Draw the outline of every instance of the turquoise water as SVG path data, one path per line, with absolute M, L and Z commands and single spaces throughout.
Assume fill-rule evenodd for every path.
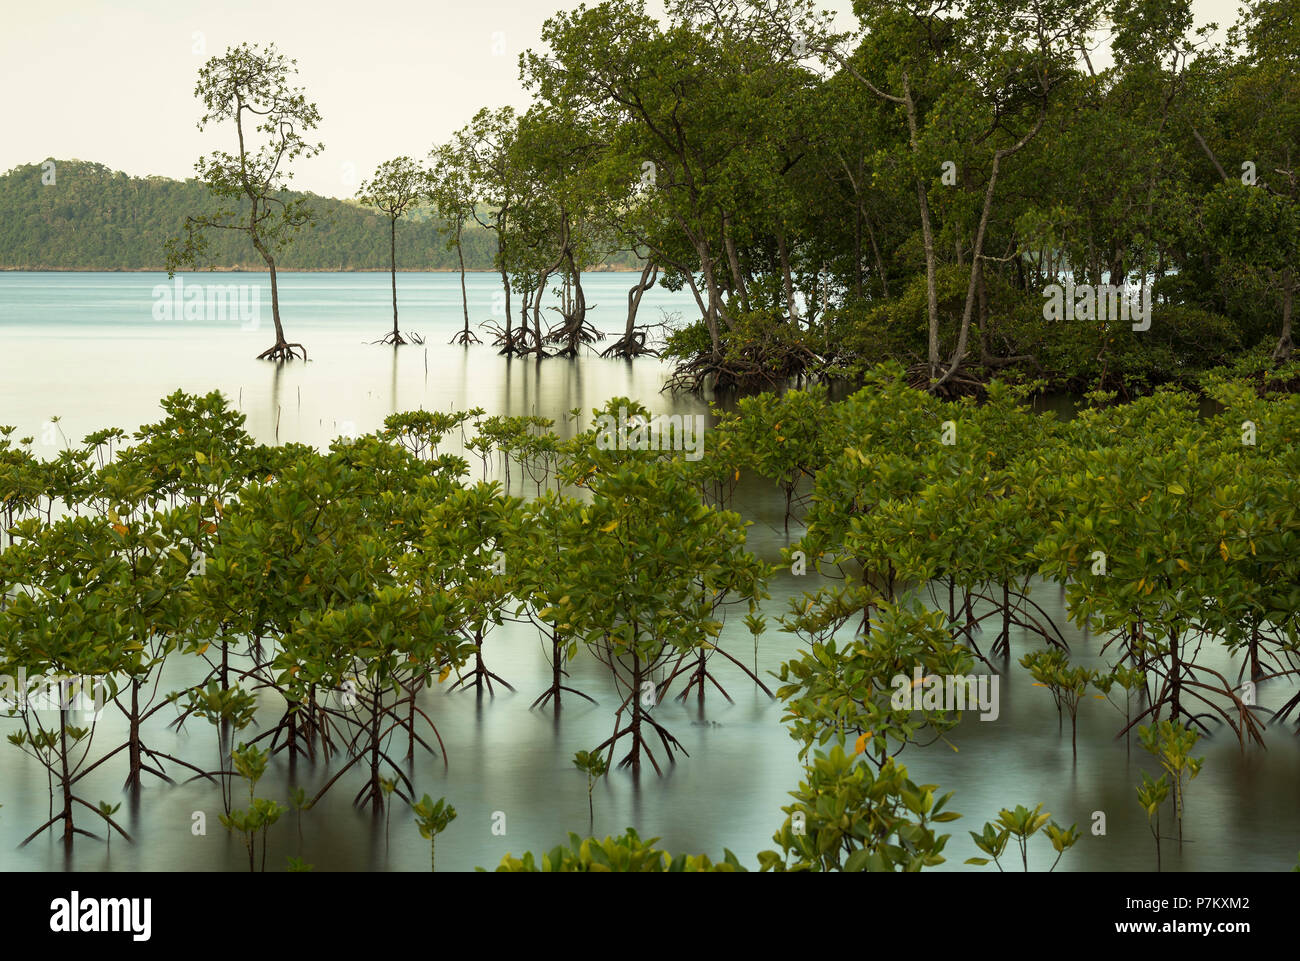
M 375 429 L 394 409 L 484 407 L 491 413 L 542 413 L 559 419 L 573 406 L 591 406 L 610 396 L 658 397 L 665 368 L 652 357 L 632 365 L 585 356 L 577 360 L 505 361 L 489 348 L 491 337 L 478 324 L 505 318 L 494 298 L 502 290 L 497 275 L 478 273 L 467 276 L 471 326 L 486 343 L 469 351 L 447 343 L 464 326 L 458 274 L 398 274 L 399 320 L 403 331 L 421 333 L 426 344 L 393 349 L 371 344 L 392 329 L 390 279 L 387 273 L 289 273 L 279 275 L 281 317 L 288 339 L 305 345 L 311 362 L 283 367 L 252 360 L 274 342 L 268 279 L 263 273 L 181 274 L 182 290 L 204 284 L 246 286 L 245 305 L 256 299 L 261 313 L 255 328 L 229 310 L 225 321 L 210 317 L 155 320 L 155 288 L 175 289 L 164 273 L 0 273 L 0 419 L 46 443 L 50 418 L 61 417 L 47 447 L 112 424 L 130 430 L 154 416 L 158 399 L 181 387 L 193 393 L 220 389 L 249 417 L 248 429 L 258 440 L 325 443 L 350 425 L 362 433 Z M 591 323 L 618 336 L 626 319 L 626 292 L 639 275 L 598 272 L 585 280 Z M 644 296 L 638 320 L 657 323 L 666 311 L 684 311 L 693 304 L 691 296 L 657 288 Z M 701 411 L 701 403 L 678 403 L 666 396 L 655 403 L 664 410 Z M 557 315 L 543 311 L 544 325 Z
M 656 360 L 505 360 L 488 347 L 450 347 L 447 342 L 462 325 L 459 279 L 455 274 L 398 274 L 402 329 L 421 332 L 427 344 L 395 349 L 370 344 L 392 327 L 388 274 L 282 274 L 282 316 L 289 339 L 306 344 L 311 362 L 274 365 L 252 359 L 273 342 L 264 274 L 184 274 L 184 282 L 259 285 L 262 320 L 253 330 L 237 317 L 155 320 L 153 289 L 168 280 L 161 274 L 0 273 L 0 421 L 35 437 L 43 456 L 106 425 L 132 429 L 158 418 L 157 399 L 176 390 L 222 390 L 245 415 L 258 440 L 323 444 L 342 433 L 372 431 L 394 410 L 484 407 L 490 414 L 538 413 L 561 421 L 571 407 L 588 410 L 619 394 L 639 399 L 656 412 L 704 413 L 702 400 L 659 393 L 668 368 Z M 440 870 L 493 866 L 508 852 L 547 849 L 587 827 L 586 783 L 569 758 L 609 735 L 617 700 L 602 667 L 584 654 L 572 665 L 573 685 L 598 698 L 598 705 L 567 699 L 561 718 L 528 707 L 550 678 L 537 632 L 528 624 L 506 623 L 486 641 L 487 664 L 518 689 L 479 699 L 472 693 L 431 693 L 427 707 L 447 744 L 448 760 L 418 757 L 412 771 L 417 791 L 449 798 L 461 815 L 437 841 Z M 1080 711 L 1078 761 L 1071 760 L 1068 723 L 1062 736 L 1049 694 L 1033 685 L 1014 661 L 1034 643 L 1014 634 L 996 722 L 968 717 L 944 744 L 904 752 L 912 777 L 955 792 L 946 870 L 985 870 L 961 864 L 978 853 L 966 835 L 1007 805 L 1043 803 L 1062 824 L 1078 823 L 1085 836 L 1057 870 L 1152 870 L 1154 847 L 1133 788 L 1152 766 L 1141 749 L 1112 740 L 1122 721 L 1109 705 L 1089 701 Z M 801 776 L 795 745 L 780 722 L 781 710 L 731 666 L 716 669 L 735 703 L 710 695 L 704 714 L 671 700 L 654 710 L 690 753 L 660 778 L 617 771 L 596 787 L 594 831 L 602 836 L 632 825 L 672 850 L 718 855 L 729 847 L 751 868 L 785 817 L 780 810 Z M 46 786 L 39 767 L 0 741 L 0 869 L 243 870 L 244 849 L 218 825 L 219 797 L 206 784 L 167 785 L 153 780 L 120 812 L 136 843 L 78 841 L 70 858 L 50 835 L 18 850 L 16 844 L 46 818 Z M 1165 870 L 1286 869 L 1300 851 L 1300 746 L 1290 730 L 1269 729 L 1269 750 L 1243 753 L 1223 737 L 1204 745 L 1205 771 L 1188 787 L 1184 850 L 1164 844 Z M 394 809 L 391 825 L 351 809 L 346 780 L 302 820 L 302 856 L 320 869 L 427 870 L 428 851 L 406 811 Z M 750 522 L 749 547 L 770 561 L 799 535 L 796 523 L 784 535 L 780 492 L 759 478 L 743 478 L 735 506 Z M 632 274 L 590 274 L 585 283 L 593 323 L 609 332 L 621 331 Z M 215 750 L 211 730 L 199 723 L 176 735 L 164 711 L 145 728 L 151 746 L 206 763 Z M 286 801 L 292 784 L 320 785 L 326 772 L 277 760 L 257 793 Z M 756 658 L 760 672 L 775 671 L 797 648 L 797 640 L 770 627 Z M 643 300 L 641 321 L 658 321 L 662 310 L 691 316 L 692 296 L 656 289 Z M 272 832 L 269 865 L 277 871 L 299 850 L 296 825 L 289 814 Z M 496 275 L 469 276 L 472 322 L 492 318 Z M 790 598 L 817 585 L 787 573 L 774 579 L 767 609 L 772 624 Z M 105 768 L 86 779 L 84 794 L 117 802 L 123 775 Z M 749 635 L 738 619 L 725 627 L 722 645 L 747 664 L 755 657 Z M 1098 642 L 1065 627 L 1076 661 L 1094 667 Z M 1042 586 L 1033 597 L 1064 626 L 1059 592 Z M 1045 870 L 1051 861 L 1046 841 L 1035 838 L 1030 866 Z M 121 725 L 108 713 L 96 737 L 116 744 Z M 165 677 L 164 692 L 192 680 L 181 668 Z M 1277 705 L 1289 692 L 1264 686 L 1260 702 Z M 280 706 L 269 698 L 259 721 L 274 724 Z M 206 836 L 191 833 L 194 812 L 207 814 Z M 1106 835 L 1089 833 L 1097 811 L 1106 814 Z M 1211 657 L 1205 662 L 1235 676 L 1236 665 Z

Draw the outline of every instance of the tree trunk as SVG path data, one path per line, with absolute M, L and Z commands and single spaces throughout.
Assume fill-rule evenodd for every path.
M 853 267 L 853 293 L 856 298 L 860 298 L 862 294 L 862 272 L 861 268 L 862 254 L 862 234 L 863 220 L 861 204 L 856 202 L 855 207 L 854 240 Z
M 468 339 L 469 329 L 469 323 L 465 265 L 461 240 L 462 236 L 462 225 L 458 222 L 455 240 L 458 256 L 460 275 L 460 283 L 462 291 L 462 300 L 464 320 L 464 333 Z M 509 316 L 507 308 L 507 334 L 509 331 Z
M 60 709 L 60 742 L 61 780 L 64 808 L 63 814 L 64 826 L 64 838 L 65 844 L 71 845 L 74 836 L 72 784 L 68 764 L 67 712 Z
M 1277 345 L 1273 353 L 1273 359 L 1278 362 L 1285 362 L 1289 360 L 1293 351 L 1292 330 L 1292 322 L 1293 300 L 1295 287 L 1289 270 L 1285 276 L 1282 292 L 1282 325 L 1281 334 Z
M 499 223 L 498 234 L 498 254 L 505 299 L 506 328 L 509 335 L 511 327 L 511 287 L 508 272 L 508 261 L 506 255 L 505 226 L 503 218 Z
M 787 243 L 784 231 L 778 231 L 776 236 L 781 269 L 784 292 L 788 319 L 797 325 L 797 313 Z
M 647 261 L 639 280 L 628 292 L 628 311 L 624 337 L 625 347 L 630 346 L 635 327 L 635 322 L 641 300 L 644 293 L 653 287 L 658 273 L 658 266 L 652 261 Z
M 862 221 L 866 228 L 874 259 L 877 273 L 880 278 L 883 296 L 886 300 L 890 297 L 886 272 L 870 218 L 864 211 Z
M 937 303 L 937 267 L 933 232 L 927 190 L 923 179 L 917 178 L 916 185 L 921 221 L 926 267 L 927 289 L 928 337 L 927 358 L 931 382 L 937 377 L 939 366 L 939 321 Z M 908 77 L 903 74 L 903 99 L 908 122 L 910 143 L 913 154 L 919 154 L 919 136 L 916 106 L 911 94 Z
M 634 775 L 639 774 L 640 766 L 641 731 L 642 710 L 641 701 L 642 668 L 640 656 L 634 650 L 633 659 L 632 719 L 630 726 L 633 740 L 631 759 L 631 765 Z
M 701 269 L 708 294 L 708 308 L 706 312 L 706 320 L 712 344 L 714 357 L 718 357 L 722 354 L 718 321 L 719 314 L 730 328 L 730 322 L 722 305 L 722 298 L 714 275 L 712 259 L 705 242 L 701 240 L 696 245 L 701 261 Z
M 748 313 L 751 309 L 747 290 L 741 269 L 735 242 L 730 230 L 730 216 L 724 213 L 722 221 L 722 229 L 724 245 L 735 287 L 741 303 L 742 309 Z
M 983 246 L 991 211 L 1001 161 L 1015 154 L 1037 135 L 1047 117 L 1045 104 L 1035 126 L 1012 147 L 1000 149 L 994 153 L 972 254 L 972 264 L 958 341 L 950 360 L 946 371 L 935 386 L 942 385 L 958 371 L 966 355 L 970 327 L 983 265 Z
M 268 266 L 269 270 L 272 304 L 272 312 L 277 344 L 284 344 L 286 340 L 282 326 L 279 310 L 278 295 L 278 279 L 274 259 L 269 253 L 263 252 L 263 256 Z
M 707 320 L 709 312 L 708 308 L 695 282 L 693 271 L 684 271 L 686 282 L 693 295 L 701 314 L 701 320 Z
M 397 295 L 395 265 L 396 261 L 395 254 L 395 241 L 396 217 L 391 217 L 390 222 L 390 267 L 393 315 L 393 330 L 394 346 L 399 342 Z
M 143 765 L 141 750 L 139 707 L 139 695 L 140 683 L 134 678 L 131 682 L 131 709 L 128 728 L 128 751 L 129 765 L 127 785 L 134 789 L 140 788 L 141 783 L 141 773 Z
M 370 789 L 372 804 L 372 811 L 379 812 L 383 806 L 383 793 L 380 787 L 380 730 L 381 720 L 379 687 L 376 686 L 372 699 L 370 775 Z

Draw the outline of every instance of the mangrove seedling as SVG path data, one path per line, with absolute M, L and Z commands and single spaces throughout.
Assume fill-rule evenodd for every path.
M 1010 839 L 1014 837 L 1021 854 L 1023 870 L 1028 871 L 1027 858 L 1028 839 L 1043 828 L 1057 855 L 1049 871 L 1054 870 L 1064 852 L 1075 844 L 1081 836 L 1075 824 L 1066 829 L 1052 820 L 1049 812 L 1040 813 L 1042 806 L 1041 802 L 1031 811 L 1020 804 L 1014 809 L 1001 809 L 996 823 L 986 823 L 981 833 L 968 832 L 980 850 L 989 855 L 989 858 L 969 858 L 965 864 L 986 865 L 990 859 L 1002 870 L 999 858 L 1003 854 Z
M 105 801 L 101 800 L 97 802 L 97 808 L 100 814 L 111 824 L 112 815 L 116 813 L 121 807 L 121 802 L 115 805 Z M 106 831 L 107 837 L 107 847 L 111 853 L 111 845 L 112 829 Z
M 1053 648 L 1028 653 L 1020 659 L 1020 664 L 1030 670 L 1036 685 L 1048 688 L 1056 704 L 1059 719 L 1068 711 L 1072 724 L 1072 755 L 1077 760 L 1077 711 L 1090 683 L 1095 682 L 1096 672 L 1080 667 L 1070 667 L 1066 652 Z
M 265 872 L 267 837 L 269 829 L 287 809 L 274 801 L 254 797 L 255 785 L 265 772 L 270 752 L 260 750 L 255 745 L 241 744 L 231 755 L 236 770 L 249 784 L 249 805 L 247 809 L 236 809 L 227 814 L 219 815 L 219 821 L 232 833 L 237 832 L 242 836 L 249 858 L 249 872 L 255 871 L 258 836 L 260 832 L 262 852 L 261 867 Z
M 1204 758 L 1191 758 L 1189 753 L 1202 735 L 1178 722 L 1163 720 L 1156 725 L 1139 727 L 1139 735 L 1144 747 L 1159 760 L 1164 771 L 1168 773 L 1174 796 L 1180 853 L 1182 846 L 1182 825 L 1184 806 L 1185 782 L 1189 782 L 1199 774 Z
M 592 795 L 595 781 L 607 773 L 608 767 L 604 758 L 599 751 L 578 751 L 574 756 L 573 763 L 580 770 L 586 773 L 589 803 L 589 820 L 594 823 L 594 809 Z
M 1159 809 L 1168 796 L 1169 787 L 1167 775 L 1162 774 L 1158 780 L 1153 780 L 1143 771 L 1143 782 L 1137 787 L 1138 800 L 1147 816 L 1148 824 L 1157 848 L 1157 871 L 1161 871 L 1161 851 L 1159 827 Z
M 431 853 L 431 872 L 436 871 L 436 837 L 458 816 L 456 811 L 443 797 L 434 803 L 427 793 L 412 807 L 421 836 L 430 841 Z

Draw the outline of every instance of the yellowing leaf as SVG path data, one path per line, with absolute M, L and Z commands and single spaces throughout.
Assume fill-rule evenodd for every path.
M 438 679 L 439 683 L 444 682 L 451 673 L 451 668 L 446 666 L 440 673 Z
M 865 750 L 867 744 L 874 732 L 869 731 L 859 736 L 855 743 L 854 755 L 862 754 Z
M 1170 484 L 1167 488 L 1168 492 L 1178 495 L 1184 495 L 1186 492 L 1182 486 L 1177 484 Z
M 1225 542 L 1221 539 L 1219 546 L 1219 550 L 1222 558 L 1225 561 L 1229 560 L 1229 551 Z
M 1185 560 L 1181 559 L 1176 559 L 1176 565 L 1185 572 L 1191 572 L 1191 567 Z
M 207 456 L 202 452 L 200 451 L 195 453 L 195 460 L 200 464 L 207 464 Z
M 619 522 L 618 520 L 614 520 L 605 525 L 600 528 L 601 532 L 609 532 L 613 530 L 618 526 Z

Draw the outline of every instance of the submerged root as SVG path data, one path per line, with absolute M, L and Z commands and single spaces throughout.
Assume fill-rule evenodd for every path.
M 425 341 L 418 333 L 408 332 L 409 341 L 403 337 L 401 333 L 397 331 L 390 331 L 383 337 L 370 343 L 397 346 L 411 344 L 422 345 Z
M 298 343 L 290 343 L 283 341 L 278 341 L 275 345 L 258 355 L 256 359 L 262 359 L 280 362 L 294 360 L 300 352 L 302 360 L 307 361 L 307 353 L 302 345 Z
M 957 371 L 941 386 L 933 391 L 936 395 L 946 399 L 954 399 L 963 396 L 983 397 L 987 386 L 981 381 L 963 371 Z M 917 391 L 931 391 L 930 370 L 928 363 L 918 363 L 908 368 L 906 372 L 908 385 Z
M 536 336 L 534 331 L 526 326 L 513 328 L 508 332 L 494 321 L 488 321 L 480 326 L 494 336 L 493 346 L 499 348 L 498 353 L 503 356 L 524 356 L 535 353 L 542 357 L 548 356 Z
M 605 334 L 586 321 L 575 314 L 565 316 L 563 322 L 551 328 L 544 339 L 548 343 L 565 345 L 553 354 L 558 357 L 577 357 L 581 345 L 588 345 L 605 338 Z
M 616 356 L 630 359 L 640 355 L 659 356 L 659 352 L 647 346 L 647 333 L 645 328 L 636 328 L 631 335 L 626 335 L 601 352 L 601 357 L 607 358 Z

